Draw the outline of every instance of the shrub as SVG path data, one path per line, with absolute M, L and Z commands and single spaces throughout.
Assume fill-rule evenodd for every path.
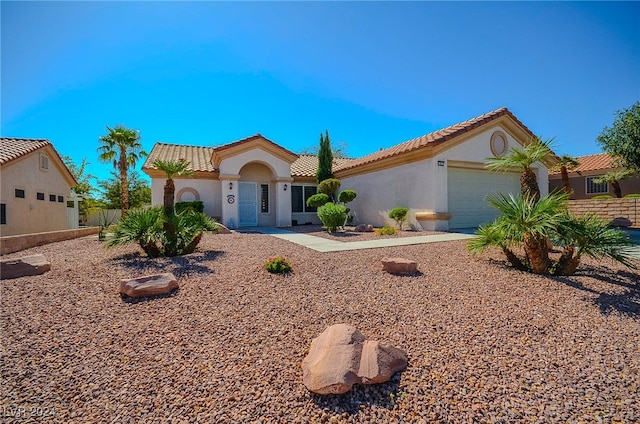
M 264 263 L 264 267 L 268 272 L 272 273 L 281 274 L 288 273 L 292 270 L 292 266 L 290 262 L 285 258 L 280 256 L 275 257 L 271 258 Z
M 399 206 L 394 208 L 389 212 L 388 217 L 392 219 L 397 223 L 398 229 L 402 229 L 403 224 L 406 219 L 407 215 L 409 211 L 409 208 Z
M 628 194 L 623 197 L 625 198 L 640 198 L 640 193 L 636 193 L 632 194 Z
M 318 191 L 327 195 L 332 198 L 333 198 L 335 192 L 339 189 L 341 184 L 339 179 L 331 178 L 325 180 L 320 183 L 318 187 Z
M 307 199 L 306 204 L 309 207 L 313 207 L 317 208 L 321 206 L 322 206 L 330 201 L 330 197 L 326 194 L 322 193 L 318 193 L 311 196 Z
M 398 230 L 395 227 L 386 225 L 384 227 L 376 229 L 373 231 L 378 235 L 393 235 L 397 234 Z
M 204 205 L 202 201 L 191 201 L 189 202 L 177 202 L 175 205 L 175 212 L 178 213 L 182 212 L 185 210 L 190 209 L 195 212 L 203 213 L 204 211 Z
M 614 197 L 610 195 L 597 195 L 592 197 L 591 200 L 598 200 L 613 199 Z
M 341 205 L 337 205 L 330 202 L 318 208 L 317 214 L 329 233 L 335 232 L 338 228 L 343 226 L 346 220 L 347 214 L 345 206 Z
M 340 193 L 338 197 L 338 200 L 343 203 L 348 203 L 354 200 L 357 196 L 356 190 L 348 189 L 341 192 Z

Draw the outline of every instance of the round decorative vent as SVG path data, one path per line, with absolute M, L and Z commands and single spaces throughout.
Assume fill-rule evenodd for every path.
M 501 131 L 497 131 L 492 134 L 490 142 L 490 147 L 493 154 L 497 157 L 501 157 L 506 153 L 507 149 L 507 139 L 505 134 Z

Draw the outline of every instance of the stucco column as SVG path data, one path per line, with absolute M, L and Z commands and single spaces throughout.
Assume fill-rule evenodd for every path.
M 220 175 L 222 199 L 222 215 L 221 217 L 223 225 L 230 229 L 234 229 L 238 227 L 239 218 L 238 207 L 238 181 L 240 177 L 239 175 Z
M 276 186 L 276 227 L 288 227 L 292 225 L 291 204 L 291 184 L 293 180 L 292 178 L 280 178 L 276 180 L 275 188 Z

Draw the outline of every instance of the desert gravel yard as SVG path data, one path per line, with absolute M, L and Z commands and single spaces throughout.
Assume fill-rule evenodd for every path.
M 425 422 L 585 422 L 640 422 L 640 285 L 638 273 L 611 263 L 589 261 L 572 277 L 550 278 L 522 273 L 506 267 L 499 252 L 473 259 L 460 241 L 322 254 L 268 235 L 254 234 L 205 235 L 196 253 L 178 258 L 146 259 L 135 246 L 107 251 L 95 236 L 56 243 L 5 256 L 9 258 L 42 252 L 52 263 L 52 270 L 44 275 L 1 281 L 2 344 L 0 402 L 3 422 L 117 423 L 348 422 L 404 423 Z M 302 383 L 301 363 L 313 338 L 333 323 L 352 323 L 369 339 L 384 340 L 408 352 L 409 367 L 390 382 L 374 386 L 357 386 L 351 393 L 324 397 L 311 394 Z M 119 280 L 158 272 L 172 272 L 179 278 L 180 290 L 169 297 L 125 303 L 118 295 Z M 394 276 L 381 272 L 381 257 L 398 256 L 418 261 L 419 276 Z M 282 254 L 293 262 L 294 273 L 285 276 L 268 274 L 262 267 L 266 258 Z

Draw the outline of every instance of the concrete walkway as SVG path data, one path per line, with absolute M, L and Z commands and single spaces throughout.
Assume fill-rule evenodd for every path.
M 329 252 L 355 250 L 408 245 L 469 239 L 474 237 L 473 235 L 457 233 L 446 233 L 434 235 L 424 236 L 389 238 L 382 238 L 374 240 L 347 242 L 343 242 L 291 231 L 273 227 L 251 227 L 250 231 L 269 235 L 301 245 L 320 252 Z

